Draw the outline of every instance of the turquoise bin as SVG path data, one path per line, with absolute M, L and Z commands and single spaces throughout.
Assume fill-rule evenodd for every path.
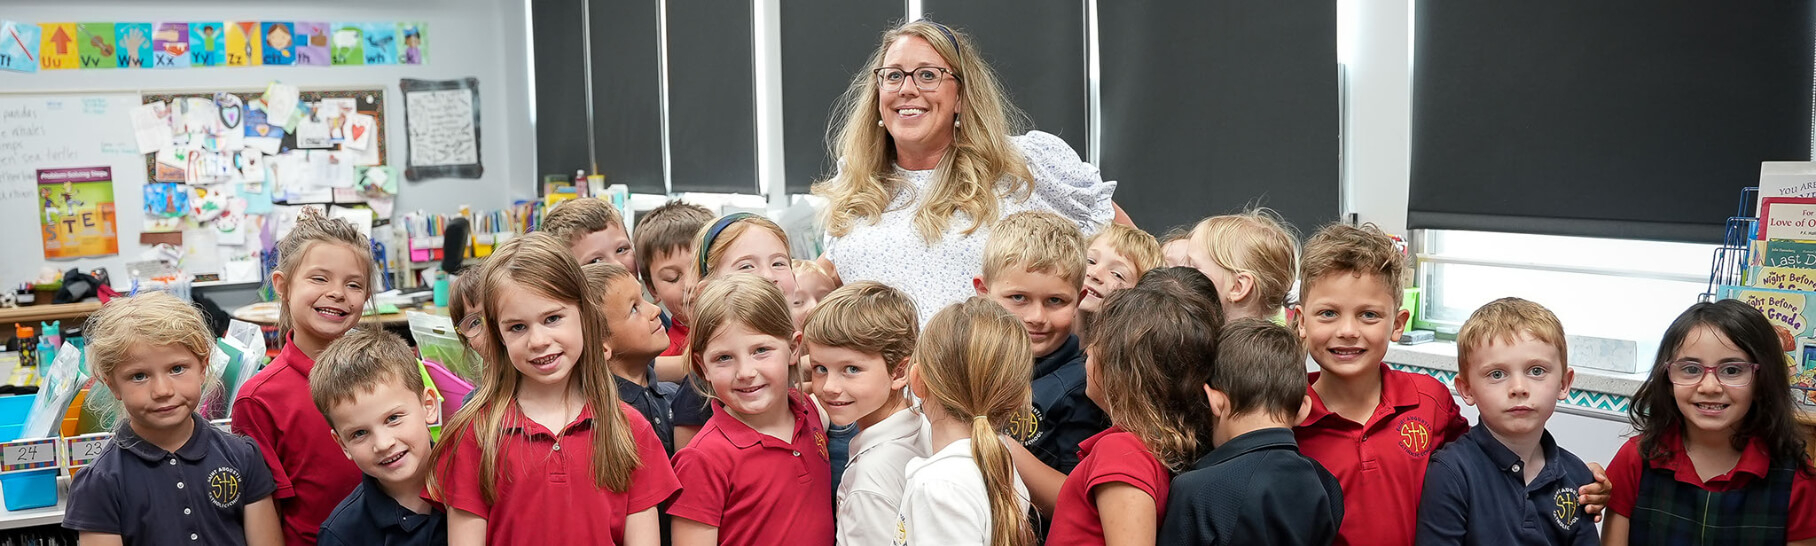
M 12 473 L 0 475 L 0 498 L 8 511 L 16 511 L 57 505 L 58 491 L 57 484 L 58 468 L 52 468 Z M 8 442 L 19 439 L 26 417 L 35 401 L 37 394 L 0 396 L 0 442 Z

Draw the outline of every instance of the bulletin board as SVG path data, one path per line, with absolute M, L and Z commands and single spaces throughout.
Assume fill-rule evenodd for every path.
M 106 268 L 119 279 L 124 277 L 126 263 L 136 261 L 148 247 L 139 244 L 139 227 L 142 223 L 140 187 L 144 185 L 143 160 L 137 149 L 128 113 L 140 103 L 138 93 L 50 93 L 18 94 L 0 93 L 0 232 L 5 235 L 0 241 L 0 281 L 15 283 L 35 278 L 42 267 L 48 266 L 58 270 Z M 38 173 L 40 169 L 96 169 L 110 170 L 114 189 L 112 227 L 117 236 L 117 254 L 61 259 L 44 259 Z
M 302 90 L 299 96 L 305 103 L 316 103 L 326 98 L 354 99 L 357 112 L 375 117 L 372 140 L 377 146 L 377 154 L 381 159 L 380 164 L 384 164 L 383 158 L 387 158 L 385 132 L 385 90 L 381 88 L 365 89 L 319 90 Z M 142 103 L 164 102 L 168 104 L 174 101 L 190 98 L 213 99 L 214 93 L 188 92 L 184 93 L 164 93 L 146 94 L 142 96 Z M 156 159 L 153 155 L 147 154 L 145 160 L 146 180 L 181 182 L 181 180 L 167 180 L 159 178 Z M 227 93 L 238 96 L 244 105 L 262 96 L 265 90 L 231 91 Z M 284 150 L 297 149 L 297 134 L 287 132 L 281 145 Z

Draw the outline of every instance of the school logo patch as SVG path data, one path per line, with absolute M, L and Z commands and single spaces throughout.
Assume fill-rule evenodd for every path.
M 830 457 L 828 443 L 828 438 L 824 431 L 816 429 L 814 432 L 814 439 L 819 453 L 823 459 L 830 461 Z
M 1399 446 L 1410 455 L 1416 458 L 1424 457 L 1431 451 L 1434 443 L 1430 424 L 1421 418 L 1414 416 L 1408 416 L 1401 419 L 1396 429 L 1400 437 Z
M 898 514 L 895 538 L 893 542 L 893 546 L 906 546 L 907 542 L 907 526 L 905 516 Z
M 230 467 L 219 467 L 211 472 L 207 478 L 209 500 L 219 508 L 233 508 L 240 500 L 243 482 L 242 477 L 238 470 Z
M 1025 410 L 1015 415 L 1008 421 L 1003 430 L 1004 433 L 1025 445 L 1038 441 L 1045 434 L 1040 425 L 1043 416 L 1038 408 L 1030 406 Z
M 1564 487 L 1557 490 L 1554 494 L 1554 509 L 1552 513 L 1554 523 L 1564 530 L 1569 530 L 1577 523 L 1580 509 L 1577 491 L 1572 488 Z

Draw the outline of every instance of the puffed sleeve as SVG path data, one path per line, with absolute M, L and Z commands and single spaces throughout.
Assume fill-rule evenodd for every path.
M 1031 199 L 1038 208 L 1048 210 L 1078 223 L 1083 232 L 1092 234 L 1115 217 L 1111 198 L 1118 183 L 1103 180 L 1097 167 L 1082 160 L 1071 146 L 1057 136 L 1039 131 L 1031 131 L 1014 139 L 1035 179 Z

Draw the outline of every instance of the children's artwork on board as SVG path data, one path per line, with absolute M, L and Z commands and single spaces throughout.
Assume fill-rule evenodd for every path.
M 152 27 L 150 23 L 115 23 L 116 67 L 121 68 L 150 68 L 155 64 L 152 44 Z
M 406 22 L 398 24 L 399 49 L 398 64 L 419 65 L 426 64 L 427 60 L 428 43 L 426 37 L 426 23 L 420 22 Z
M 165 182 L 147 183 L 143 188 L 143 212 L 147 217 L 168 218 L 179 218 L 187 211 L 189 192 L 183 184 Z
M 345 137 L 342 143 L 343 147 L 352 150 L 365 150 L 370 146 L 375 125 L 375 119 L 369 115 L 354 113 L 346 119 L 343 130 Z
M 326 66 L 331 64 L 331 56 L 329 24 L 321 22 L 295 22 L 294 27 L 295 32 L 294 45 L 297 65 Z
M 79 68 L 79 58 L 76 27 L 75 23 L 44 23 L 40 25 L 41 35 L 39 67 L 45 70 L 74 69 Z
M 173 68 L 186 68 L 190 67 L 189 46 L 189 28 L 187 23 L 160 22 L 152 37 L 153 59 L 153 67 L 162 69 Z
M 236 95 L 224 92 L 218 92 L 213 96 L 218 111 L 221 127 L 228 132 L 242 131 L 245 113 L 245 107 L 242 100 Z
M 266 111 L 259 109 L 248 109 L 245 114 L 245 123 L 244 136 L 249 137 L 273 138 L 281 140 L 286 133 L 282 126 L 269 123 Z
M 396 23 L 365 23 L 359 25 L 364 42 L 363 46 L 365 65 L 388 65 L 397 64 L 397 56 Z
M 78 53 L 80 64 L 83 69 L 108 69 L 118 67 L 118 58 L 116 54 L 116 45 L 117 37 L 115 23 L 80 23 L 76 25 Z
M 190 40 L 190 55 L 192 67 L 210 67 L 223 65 L 225 61 L 225 31 L 221 22 L 198 22 L 190 24 L 189 34 Z
M 363 32 L 361 26 L 355 23 L 335 23 L 332 27 L 332 64 L 337 66 L 346 65 L 365 65 Z
M 295 31 L 291 22 L 264 22 L 262 26 L 263 40 L 263 65 L 291 65 L 296 64 L 295 50 Z
M 45 259 L 57 259 L 112 255 L 119 254 L 111 166 L 36 170 L 41 203 L 41 227 Z
M 253 66 L 272 63 L 261 63 L 261 34 L 260 23 L 253 21 L 236 21 L 224 23 L 226 34 L 224 46 L 226 66 L 236 67 Z
M 40 41 L 40 27 L 34 24 L 6 21 L 0 21 L 0 70 L 31 73 L 38 71 Z
M 140 153 L 152 153 L 170 146 L 174 133 L 170 121 L 170 110 L 163 100 L 136 106 L 130 114 L 134 128 L 137 145 Z

